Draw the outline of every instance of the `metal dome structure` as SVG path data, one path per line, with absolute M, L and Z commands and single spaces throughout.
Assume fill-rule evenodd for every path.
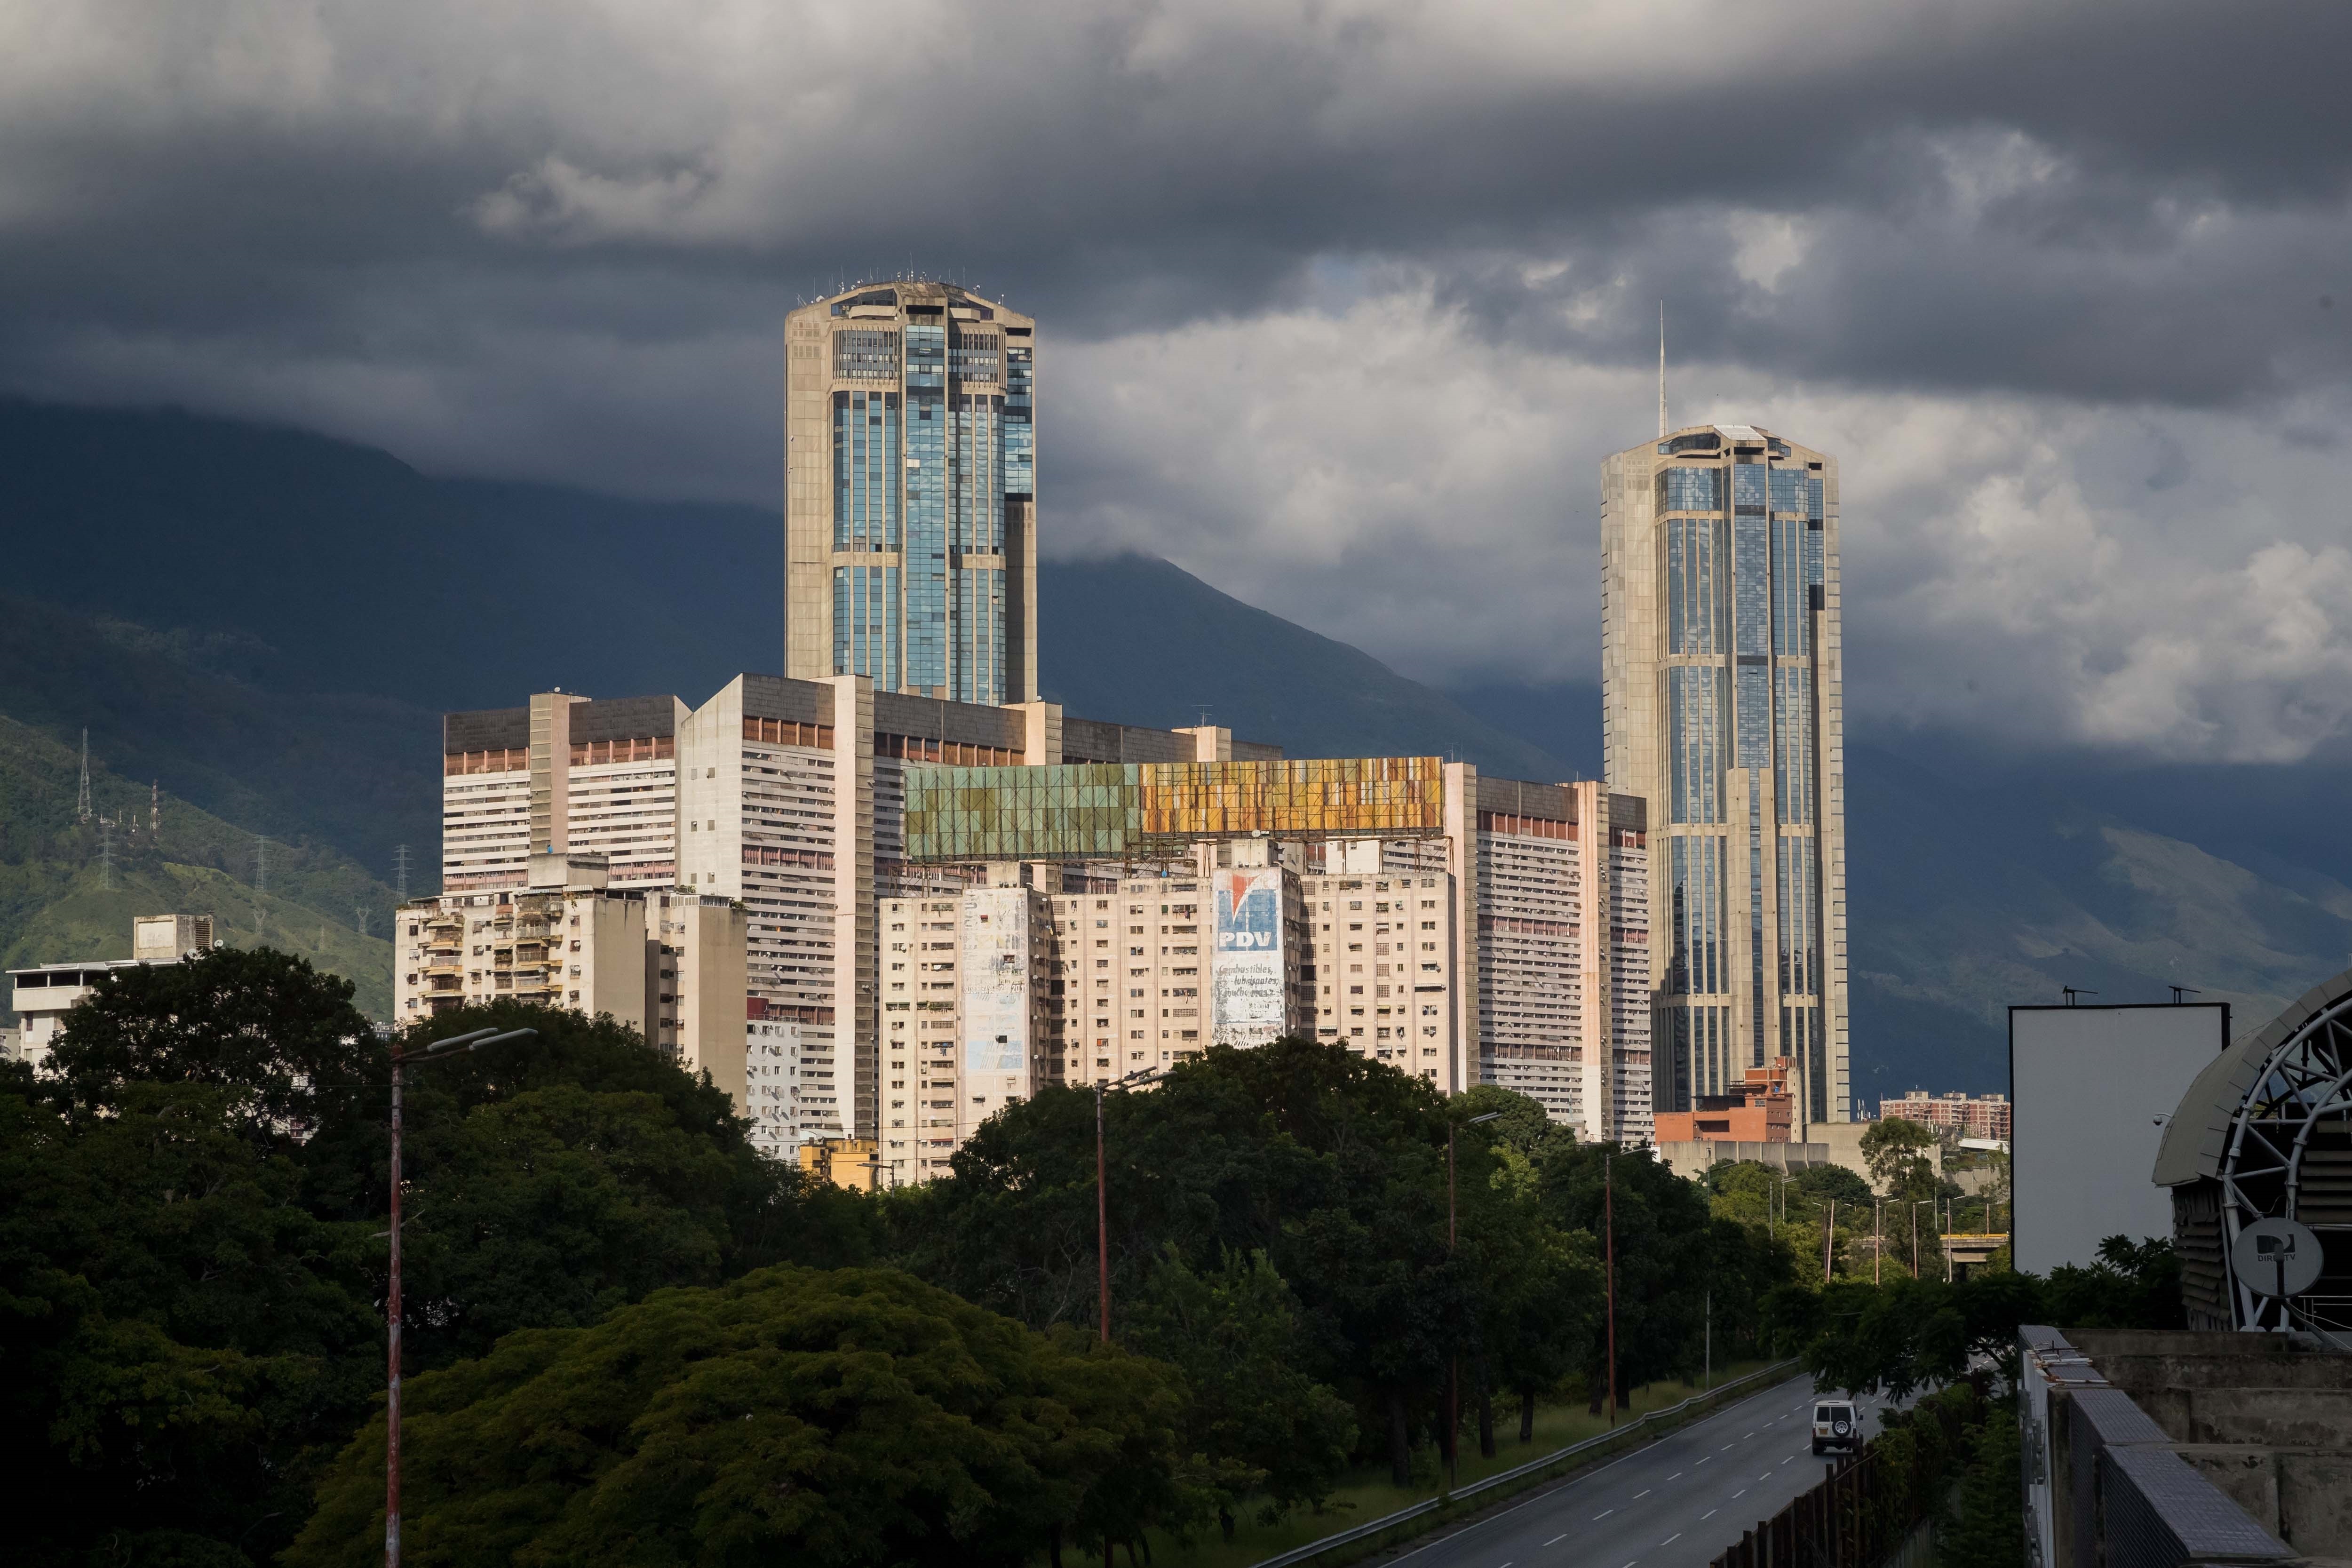
M 2352 1340 L 2352 969 L 2306 992 L 2263 1028 L 2235 1042 L 2194 1079 L 2163 1136 L 2152 1179 L 2172 1190 L 2175 1237 L 2190 1329 L 2316 1331 L 2340 1341 Z M 2265 1216 L 2297 1220 L 2319 1235 L 2325 1255 L 2320 1276 L 2309 1289 L 2280 1301 L 2234 1274 L 2231 1258 L 2241 1231 Z

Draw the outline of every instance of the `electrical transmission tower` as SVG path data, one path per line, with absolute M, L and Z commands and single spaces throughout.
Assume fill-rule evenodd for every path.
M 152 837 L 160 836 L 160 780 L 151 784 L 151 799 L 150 829 Z
M 89 763 L 88 731 L 85 727 L 81 733 L 81 753 L 77 810 L 78 821 L 86 825 L 91 820 L 93 814 Z
M 358 933 L 363 940 L 367 934 L 368 911 L 363 905 L 356 905 L 355 910 L 355 919 Z
M 102 890 L 112 890 L 113 847 L 113 822 L 101 816 L 99 820 L 101 833 L 101 850 L 100 864 Z
M 411 852 L 409 845 L 402 844 L 395 847 L 394 856 L 396 878 L 396 892 L 401 902 L 404 904 L 409 900 L 409 875 L 411 860 Z
M 255 940 L 257 945 L 263 936 L 265 917 L 263 900 L 267 889 L 266 836 L 257 835 L 254 889 L 257 896 L 255 905 L 256 925 Z

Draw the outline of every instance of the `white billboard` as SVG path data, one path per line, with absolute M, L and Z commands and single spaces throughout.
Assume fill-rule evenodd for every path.
M 961 899 L 959 961 L 961 973 L 963 1063 L 965 1073 L 1025 1073 L 1030 1016 L 1029 890 L 1015 887 L 970 890 Z
M 2015 1268 L 2042 1274 L 2062 1264 L 2094 1263 L 2100 1241 L 2119 1233 L 2135 1240 L 2172 1235 L 2171 1193 L 2151 1180 L 2163 1130 L 2190 1082 L 2227 1045 L 2229 1008 L 2217 1003 L 2105 1006 L 2017 1006 L 2010 1010 L 2014 1215 L 2011 1238 Z
M 1212 981 L 1213 1016 L 1213 1040 L 1217 1044 L 1242 1047 L 1267 1044 L 1284 1035 L 1287 1023 L 1285 953 L 1282 947 L 1282 869 L 1273 867 L 1217 871 L 1214 876 L 1215 940 Z

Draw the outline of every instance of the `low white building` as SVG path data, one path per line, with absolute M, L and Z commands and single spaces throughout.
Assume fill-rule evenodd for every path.
M 20 1024 L 6 1035 L 6 1059 L 24 1061 L 37 1068 L 45 1063 L 68 1009 L 90 994 L 105 974 L 117 969 L 174 962 L 214 946 L 213 917 L 164 914 L 135 917 L 132 927 L 132 955 L 127 959 L 57 963 L 8 971 L 13 985 L 11 1005 Z

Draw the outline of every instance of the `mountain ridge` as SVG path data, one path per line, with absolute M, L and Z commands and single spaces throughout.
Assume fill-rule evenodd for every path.
M 780 519 L 761 508 L 635 500 L 530 484 L 430 478 L 373 447 L 184 412 L 89 409 L 0 398 L 0 460 L 13 467 L 0 509 L 19 548 L 16 595 L 0 600 L 0 711 L 63 746 L 84 726 L 109 773 L 156 779 L 225 826 L 349 859 L 380 890 L 404 842 L 429 888 L 438 831 L 437 717 L 448 709 L 510 706 L 552 686 L 618 696 L 673 692 L 696 702 L 738 672 L 775 668 L 782 642 Z M 1857 1090 L 2005 1087 L 2004 1006 L 2084 984 L 2115 1000 L 2162 1000 L 2174 979 L 2243 1001 L 2249 1018 L 2340 966 L 2352 944 L 2352 818 L 2327 808 L 2338 787 L 2323 764 L 2284 769 L 2128 766 L 2061 755 L 1999 757 L 1969 742 L 1848 725 L 1849 922 Z M 1449 693 L 1403 678 L 1365 652 L 1244 604 L 1157 557 L 1127 554 L 1042 563 L 1045 689 L 1082 716 L 1171 726 L 1209 720 L 1298 755 L 1410 752 L 1466 757 L 1490 772 L 1543 780 L 1599 772 L 1598 692 L 1588 684 L 1490 681 Z M 0 952 L 26 927 L 0 907 Z

